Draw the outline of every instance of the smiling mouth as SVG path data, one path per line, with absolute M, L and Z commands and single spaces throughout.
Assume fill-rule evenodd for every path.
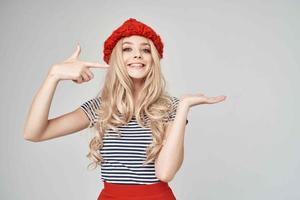
M 140 64 L 131 63 L 133 64 L 129 64 L 127 65 L 131 68 L 138 69 L 140 69 L 146 66 L 144 65 L 146 64 L 138 63 Z

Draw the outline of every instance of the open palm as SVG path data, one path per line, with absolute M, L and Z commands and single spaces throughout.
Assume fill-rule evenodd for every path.
M 225 100 L 226 98 L 227 97 L 223 95 L 214 97 L 208 97 L 206 96 L 202 93 L 198 93 L 196 94 L 187 94 L 181 97 L 181 100 L 185 102 L 190 107 L 201 104 L 213 104 L 218 103 Z

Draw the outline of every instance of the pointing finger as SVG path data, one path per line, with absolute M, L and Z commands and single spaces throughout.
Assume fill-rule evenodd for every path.
M 101 64 L 96 62 L 82 62 L 83 64 L 89 67 L 93 67 L 100 68 L 98 67 L 102 68 L 105 67 L 109 67 L 109 65 L 104 63 L 105 64 Z

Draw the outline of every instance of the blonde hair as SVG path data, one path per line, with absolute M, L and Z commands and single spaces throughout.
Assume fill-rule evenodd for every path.
M 103 159 L 101 155 L 98 151 L 103 147 L 103 138 L 106 131 L 109 128 L 116 131 L 120 138 L 120 131 L 118 130 L 118 126 L 126 125 L 131 119 L 134 114 L 137 121 L 140 126 L 144 128 L 151 128 L 151 130 L 153 137 L 152 143 L 148 146 L 146 151 L 147 157 L 143 164 L 147 164 L 154 161 L 157 157 L 162 147 L 166 129 L 172 107 L 172 102 L 171 97 L 166 90 L 166 82 L 161 70 L 159 54 L 152 41 L 148 39 L 151 50 L 151 54 L 153 61 L 148 73 L 145 78 L 145 82 L 140 94 L 140 97 L 134 106 L 133 91 L 134 85 L 128 73 L 122 57 L 122 42 L 124 38 L 122 38 L 117 43 L 112 52 L 109 62 L 110 67 L 107 72 L 105 79 L 104 85 L 100 93 L 101 102 L 100 107 L 96 112 L 99 117 L 94 127 L 97 129 L 96 135 L 92 138 L 89 145 L 90 151 L 86 156 L 93 162 L 88 165 L 89 168 L 92 164 L 94 170 L 98 165 L 100 166 Z

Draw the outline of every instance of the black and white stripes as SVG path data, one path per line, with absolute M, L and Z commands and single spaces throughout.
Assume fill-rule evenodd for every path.
M 101 99 L 100 97 L 96 97 L 94 98 L 89 100 L 81 105 L 80 108 L 85 112 L 88 117 L 90 121 L 89 128 L 93 127 L 95 124 L 98 118 L 98 116 L 96 112 L 96 109 L 99 109 L 101 101 Z
M 135 117 L 133 117 L 127 125 L 118 127 L 121 133 L 121 138 L 117 137 L 117 133 L 110 129 L 108 129 L 103 139 L 103 146 L 100 152 L 104 160 L 101 166 L 101 179 L 111 183 L 128 184 L 152 184 L 160 181 L 156 176 L 154 162 L 148 164 L 143 167 L 143 163 L 146 159 L 146 149 L 152 141 L 152 133 L 150 128 L 144 128 L 139 125 Z M 98 117 L 94 110 L 100 107 L 101 99 L 98 97 L 84 103 L 80 106 L 87 115 L 90 120 L 90 127 L 93 127 Z M 177 97 L 172 97 L 172 111 L 170 115 L 171 122 L 175 119 L 176 111 L 179 101 Z M 186 119 L 186 124 L 189 122 Z

